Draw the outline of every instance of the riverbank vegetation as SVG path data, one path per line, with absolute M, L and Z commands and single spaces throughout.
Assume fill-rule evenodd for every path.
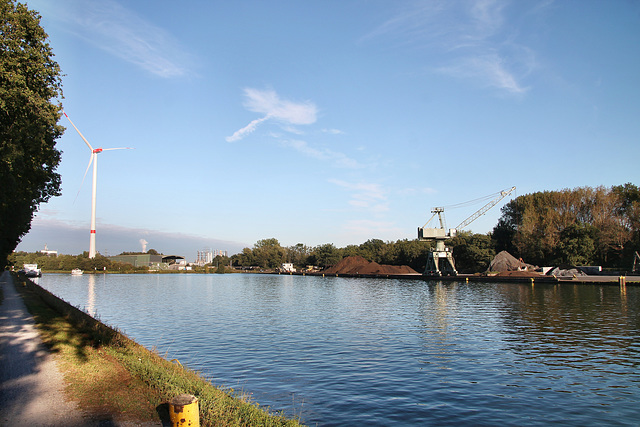
M 569 264 L 574 265 L 598 265 L 611 268 L 628 268 L 632 265 L 635 251 L 640 251 L 640 189 L 635 185 L 629 183 L 619 186 L 594 188 L 584 187 L 571 190 L 537 192 L 517 197 L 502 208 L 502 216 L 491 234 L 496 250 L 506 250 L 532 264 L 547 265 Z
M 195 395 L 199 401 L 201 426 L 299 426 L 299 422 L 277 414 L 273 414 L 230 389 L 221 390 L 193 371 L 166 360 L 132 341 L 125 336 L 95 320 L 22 277 L 25 286 L 17 286 L 29 310 L 33 315 L 44 341 L 58 359 L 67 384 L 67 394 L 80 403 L 80 407 L 98 421 L 128 422 L 168 421 L 168 400 L 183 393 Z
M 458 271 L 462 273 L 484 272 L 496 254 L 504 250 L 530 264 L 541 266 L 566 265 L 599 265 L 605 268 L 631 270 L 635 252 L 640 250 L 640 188 L 630 183 L 621 186 L 592 188 L 586 187 L 570 190 L 538 192 L 517 197 L 504 205 L 498 223 L 490 233 L 484 234 L 462 231 L 445 243 L 453 250 Z M 406 265 L 419 272 L 423 271 L 432 244 L 428 242 L 404 239 L 395 242 L 371 239 L 359 245 L 349 245 L 340 249 L 331 243 L 311 247 L 301 243 L 285 248 L 275 237 L 256 241 L 255 245 L 229 257 L 218 256 L 207 266 L 193 268 L 192 272 L 226 273 L 236 271 L 275 271 L 284 263 L 292 263 L 298 271 L 313 267 L 320 269 L 332 266 L 347 256 L 360 256 L 371 262 L 389 265 Z M 69 271 L 75 267 L 88 271 L 102 271 L 127 273 L 148 272 L 149 268 L 114 262 L 100 255 L 90 260 L 87 253 L 78 256 L 62 255 L 51 257 L 44 254 L 20 252 L 10 255 L 10 262 L 19 268 L 23 263 L 37 263 L 45 271 Z

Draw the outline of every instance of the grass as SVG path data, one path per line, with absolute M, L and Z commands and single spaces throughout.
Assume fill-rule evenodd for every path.
M 192 394 L 198 398 L 201 426 L 300 426 L 299 422 L 285 417 L 235 395 L 233 390 L 219 390 L 196 372 L 165 360 L 156 353 L 148 350 L 114 330 L 96 322 L 89 323 L 78 320 L 87 315 L 74 316 L 73 311 L 79 311 L 63 302 L 54 309 L 50 301 L 51 295 L 27 281 L 28 286 L 17 286 L 42 335 L 43 340 L 57 356 L 67 384 L 66 390 L 68 397 L 79 402 L 80 407 L 99 419 L 111 418 L 123 421 L 168 421 L 168 400 L 180 394 Z M 67 305 L 71 311 L 63 314 Z

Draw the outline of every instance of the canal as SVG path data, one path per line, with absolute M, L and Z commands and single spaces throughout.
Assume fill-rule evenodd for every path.
M 640 414 L 640 287 L 597 285 L 438 282 L 434 281 L 243 274 L 209 275 L 184 274 L 166 275 L 68 275 L 46 274 L 37 281 L 42 287 L 121 331 L 144 346 L 203 373 L 214 384 L 250 396 L 253 401 L 301 419 L 304 424 L 326 426 L 362 425 L 381 426 L 426 425 L 546 425 L 552 423 L 579 425 L 637 425 Z

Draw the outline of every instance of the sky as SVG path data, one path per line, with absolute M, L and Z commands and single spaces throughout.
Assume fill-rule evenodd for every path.
M 152 248 L 166 254 L 178 254 L 195 261 L 197 251 L 209 248 L 236 253 L 263 239 L 276 238 L 282 246 L 331 244 L 340 247 L 376 239 L 391 241 L 415 238 L 435 207 L 444 206 L 447 228 L 456 226 L 502 190 L 516 186 L 516 191 L 464 229 L 477 233 L 491 232 L 501 214 L 500 207 L 514 197 L 544 190 L 620 185 L 629 182 L 640 186 L 640 2 L 629 0 L 544 0 L 540 1 L 476 0 L 212 1 L 198 0 L 26 0 L 29 7 L 41 13 L 41 21 L 63 75 L 64 110 L 94 148 L 134 147 L 99 153 L 96 239 L 98 252 L 107 255 Z M 88 250 L 91 206 L 91 171 L 82 182 L 91 152 L 64 115 L 60 121 L 67 129 L 56 145 L 62 152 L 62 195 L 42 205 L 17 250 L 35 251 L 44 248 L 74 255 Z

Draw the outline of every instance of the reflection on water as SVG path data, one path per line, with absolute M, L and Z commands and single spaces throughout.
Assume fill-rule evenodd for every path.
M 305 423 L 324 425 L 509 424 L 636 425 L 638 420 L 640 344 L 639 288 L 633 287 L 574 285 L 464 283 L 253 275 L 104 275 L 80 277 L 44 275 L 40 284 L 73 304 L 98 315 L 100 319 L 120 329 L 148 348 L 154 347 L 167 358 L 176 358 L 208 376 L 213 382 L 240 390 L 262 404 L 301 417 Z
M 95 303 L 95 286 L 96 276 L 92 274 L 88 276 L 88 294 L 86 310 L 91 316 L 96 316 Z

